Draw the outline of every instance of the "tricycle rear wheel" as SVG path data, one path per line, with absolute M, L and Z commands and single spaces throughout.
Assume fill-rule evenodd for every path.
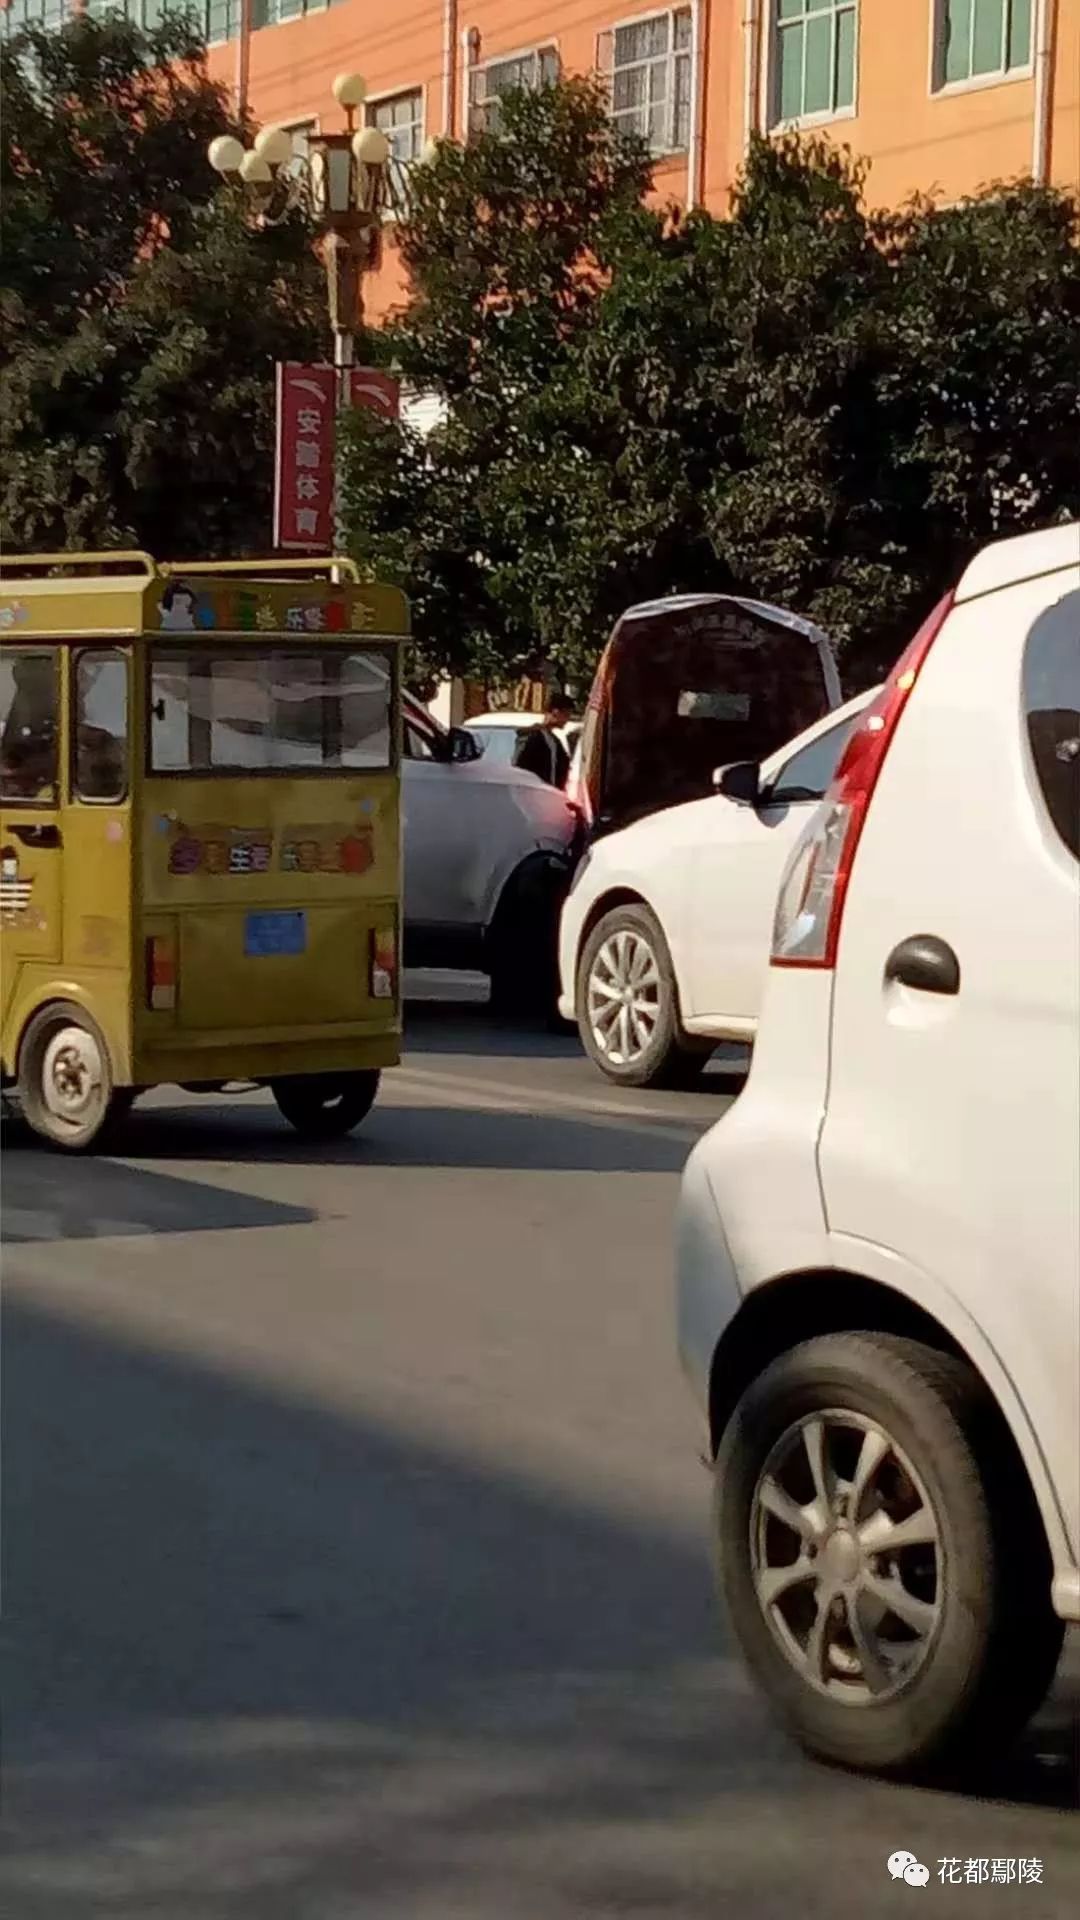
M 378 1069 L 325 1075 L 293 1076 L 272 1081 L 271 1089 L 280 1113 L 303 1138 L 324 1140 L 344 1137 L 366 1117 L 376 1099 L 380 1078 Z

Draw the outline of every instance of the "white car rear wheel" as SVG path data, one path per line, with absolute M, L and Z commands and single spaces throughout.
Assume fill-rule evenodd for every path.
M 1051 1569 L 1044 1533 L 1025 1478 L 977 1377 L 963 1361 L 910 1340 L 872 1333 L 840 1333 L 808 1340 L 775 1360 L 749 1387 L 727 1427 L 718 1457 L 715 1483 L 720 1585 L 737 1637 L 766 1695 L 800 1741 L 814 1754 L 851 1767 L 896 1774 L 936 1771 L 1001 1749 L 1041 1702 L 1053 1678 L 1064 1631 L 1050 1604 Z

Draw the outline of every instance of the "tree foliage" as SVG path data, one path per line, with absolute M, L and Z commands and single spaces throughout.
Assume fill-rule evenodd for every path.
M 372 351 L 397 363 L 411 385 L 447 401 L 447 420 L 427 447 L 415 434 L 358 418 L 345 474 L 345 502 L 355 553 L 373 566 L 393 569 L 412 594 L 420 651 L 435 665 L 495 674 L 543 643 L 544 624 L 519 614 L 521 584 L 539 557 L 525 548 L 514 493 L 554 430 L 537 408 L 546 393 L 557 403 L 593 325 L 598 297 L 617 269 L 625 228 L 640 219 L 651 170 L 644 147 L 615 133 L 597 82 L 576 78 L 561 85 L 509 96 L 502 105 L 499 127 L 464 147 L 441 142 L 436 161 L 415 171 L 413 201 L 399 238 L 413 293 L 405 318 L 371 341 Z M 573 564 L 572 541 L 562 539 L 560 563 Z
M 464 150 L 446 145 L 425 169 L 401 239 L 415 288 L 408 308 L 380 346 L 414 383 L 443 397 L 447 421 L 426 443 L 408 431 L 358 421 L 349 462 L 348 507 L 356 551 L 370 564 L 391 568 L 415 596 L 419 636 L 432 661 L 488 673 L 540 654 L 571 680 L 585 678 L 615 616 L 635 598 L 710 587 L 772 598 L 819 619 L 845 648 L 853 679 L 876 672 L 981 542 L 1080 510 L 1077 395 L 1080 390 L 1080 263 L 1076 204 L 1060 193 L 1017 182 L 945 208 L 922 198 L 889 215 L 869 209 L 866 167 L 822 140 L 755 143 L 726 218 L 685 217 L 649 201 L 647 156 L 612 132 L 601 91 L 583 81 L 507 100 L 498 129 Z
M 209 78 L 201 43 L 184 22 L 172 18 L 150 33 L 113 14 L 102 21 L 76 16 L 59 32 L 27 30 L 0 48 L 0 175 L 3 193 L 0 274 L 0 403 L 5 468 L 0 489 L 0 536 L 7 546 L 35 550 L 138 544 L 162 557 L 267 550 L 271 534 L 274 360 L 323 356 L 321 278 L 299 219 L 267 233 L 250 230 L 236 195 L 222 191 L 206 159 L 207 142 L 221 130 L 239 132 L 226 90 Z

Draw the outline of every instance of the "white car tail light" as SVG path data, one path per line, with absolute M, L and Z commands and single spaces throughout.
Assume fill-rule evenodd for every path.
M 829 790 L 791 854 L 780 885 L 774 922 L 771 965 L 792 967 L 834 968 L 844 903 L 855 854 L 871 798 L 899 719 L 924 662 L 954 603 L 951 591 L 937 604 L 894 667 L 878 697 L 868 707 L 849 738 Z

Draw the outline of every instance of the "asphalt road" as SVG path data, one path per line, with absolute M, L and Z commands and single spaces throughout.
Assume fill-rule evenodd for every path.
M 165 1094 L 139 1106 L 119 1157 L 66 1163 L 15 1140 L 4 1159 L 5 1694 L 3 1910 L 20 1920 L 549 1920 L 585 1916 L 854 1920 L 905 1913 L 1061 1916 L 1077 1912 L 1076 1660 L 990 1799 L 865 1783 L 806 1763 L 770 1723 L 714 1619 L 708 1568 L 708 1476 L 695 1458 L 701 1435 L 671 1354 L 670 1219 L 682 1157 L 739 1089 L 723 1066 L 693 1095 L 621 1095 L 596 1078 L 570 1042 L 493 1026 L 479 1007 L 415 1009 L 407 1061 L 357 1138 L 326 1153 L 299 1145 L 263 1098 L 209 1104 Z M 938 1884 L 938 1859 L 1038 1859 L 1041 1885 Z M 885 1859 L 904 1847 L 932 1869 L 924 1889 L 890 1881 Z

